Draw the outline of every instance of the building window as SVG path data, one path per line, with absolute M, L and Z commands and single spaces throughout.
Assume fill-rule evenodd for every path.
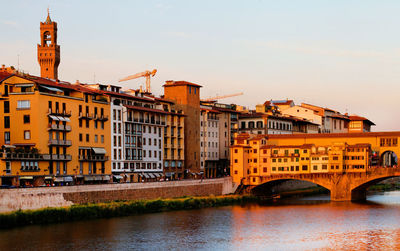
M 29 140 L 31 138 L 30 131 L 28 130 L 26 131 L 24 131 L 24 138 L 25 140 Z
M 4 128 L 10 128 L 10 117 L 9 116 L 5 116 L 4 119 Z
M 89 142 L 89 134 L 86 134 L 86 142 Z
M 5 142 L 6 144 L 10 144 L 10 132 L 5 132 L 4 135 Z
M 9 108 L 9 101 L 4 101 L 4 113 L 9 113 L 10 109 Z
M 30 123 L 30 115 L 25 115 L 23 116 L 24 124 L 29 123 Z
M 104 135 L 101 135 L 101 143 L 104 143 Z
M 96 144 L 98 141 L 98 135 L 95 135 L 94 140 Z
M 17 102 L 17 109 L 30 109 L 30 100 L 20 100 L 18 101 Z
M 83 139 L 83 136 L 80 132 L 79 137 L 79 138 L 80 143 Z

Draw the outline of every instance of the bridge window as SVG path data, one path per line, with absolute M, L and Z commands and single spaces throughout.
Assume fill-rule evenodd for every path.
M 278 150 L 273 150 L 273 154 L 278 154 Z
M 278 162 L 282 162 L 282 159 L 280 158 L 279 157 Z
M 257 158 L 254 158 L 253 162 L 256 163 L 257 163 Z
M 285 158 L 284 161 L 285 162 L 287 162 L 289 160 Z
M 254 168 L 253 171 L 253 173 L 257 173 L 257 168 Z
M 331 170 L 335 169 L 334 168 L 334 165 L 331 165 Z
M 299 171 L 299 166 L 296 166 L 296 171 Z
M 257 149 L 255 149 L 254 148 L 253 153 L 257 153 Z
M 267 163 L 267 158 L 263 158 L 263 163 Z
M 296 162 L 299 162 L 299 158 L 296 158 Z
M 285 150 L 285 154 L 286 156 L 289 155 L 289 150 Z
M 234 174 L 237 175 L 238 173 L 237 169 L 236 171 L 235 169 Z
M 253 182 L 257 181 L 255 180 L 257 179 L 253 177 Z
M 313 167 L 313 170 L 317 170 L 318 168 L 317 164 L 316 166 L 315 164 Z
M 295 154 L 299 154 L 299 149 L 295 149 L 294 152 Z
M 273 161 L 275 164 L 276 160 L 277 159 L 272 159 L 272 163 Z
M 307 165 L 303 165 L 302 167 L 302 171 L 307 171 L 308 170 L 308 166 Z
M 267 154 L 267 150 L 263 150 L 263 154 Z
M 333 159 L 334 160 L 338 160 L 338 156 L 333 156 L 332 160 Z M 354 158 L 353 156 L 352 158 Z
M 255 123 L 253 122 L 255 121 L 251 121 L 249 122 L 248 123 L 248 128 L 254 128 Z
M 234 159 L 234 163 L 238 163 L 238 159 Z
M 303 153 L 307 153 L 307 150 L 303 150 Z
M 236 149 L 235 148 L 234 153 L 238 153 L 238 149 Z
M 291 166 L 290 169 L 292 171 L 294 171 L 294 166 Z
M 327 165 L 322 165 L 322 170 L 327 170 Z
M 267 168 L 265 167 L 263 168 L 263 172 L 267 173 L 265 172 L 267 172 Z
M 272 171 L 276 171 L 276 167 L 272 167 Z

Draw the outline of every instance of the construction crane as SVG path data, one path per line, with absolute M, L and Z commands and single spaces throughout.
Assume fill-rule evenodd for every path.
M 130 80 L 135 79 L 141 77 L 145 77 L 146 79 L 146 90 L 145 88 L 146 93 L 151 93 L 150 82 L 150 78 L 155 76 L 157 69 L 153 69 L 152 71 L 147 70 L 143 72 L 132 75 L 119 80 L 119 82 L 127 81 Z
M 238 93 L 226 95 L 213 97 L 214 98 L 201 99 L 201 101 L 205 101 L 208 102 L 220 99 L 228 98 L 230 97 L 239 96 L 244 94 L 245 93 L 241 92 L 239 93 Z

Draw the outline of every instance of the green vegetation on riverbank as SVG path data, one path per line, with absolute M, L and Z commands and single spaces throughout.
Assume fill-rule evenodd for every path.
M 118 201 L 107 203 L 88 204 L 74 205 L 69 207 L 49 208 L 34 210 L 20 210 L 9 213 L 0 214 L 0 228 L 9 228 L 37 224 L 45 224 L 67 222 L 72 221 L 125 216 L 140 214 L 177 210 L 198 209 L 202 208 L 223 206 L 253 202 L 257 202 L 261 200 L 260 198 L 253 196 L 226 195 L 228 196 L 190 197 L 167 199 L 148 200 L 128 201 Z
M 381 192 L 388 191 L 400 190 L 400 184 L 396 183 L 378 183 L 368 188 L 368 191 L 377 191 Z

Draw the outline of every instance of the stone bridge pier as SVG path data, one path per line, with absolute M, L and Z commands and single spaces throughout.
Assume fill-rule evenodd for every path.
M 252 187 L 251 192 L 255 194 L 260 194 L 260 191 L 273 191 L 272 187 L 278 182 L 281 182 L 285 180 L 299 180 L 311 182 L 319 185 L 329 190 L 330 190 L 330 196 L 332 201 L 350 201 L 365 200 L 368 187 L 386 179 L 400 176 L 400 167 L 374 167 L 369 169 L 365 172 L 354 172 L 332 173 L 320 173 L 298 174 L 285 174 L 266 176 L 260 177 L 263 184 Z

